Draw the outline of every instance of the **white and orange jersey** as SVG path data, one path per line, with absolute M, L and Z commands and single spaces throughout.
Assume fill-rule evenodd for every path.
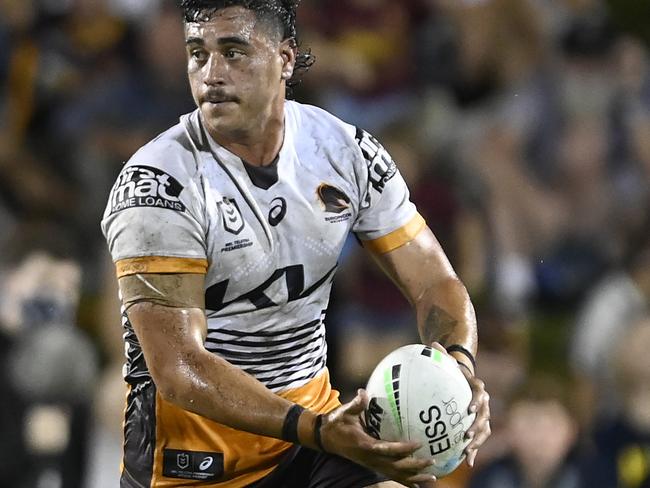
M 208 330 L 205 347 L 255 377 L 272 391 L 314 410 L 327 411 L 338 405 L 337 393 L 331 389 L 325 364 L 327 351 L 323 320 L 326 312 L 332 280 L 347 235 L 353 231 L 365 246 L 375 252 L 388 252 L 413 239 L 425 224 L 410 201 L 408 190 L 391 157 L 370 134 L 347 124 L 319 108 L 286 101 L 284 142 L 276 162 L 264 168 L 251 166 L 216 143 L 205 130 L 198 110 L 181 118 L 180 123 L 140 149 L 125 166 L 113 187 L 102 225 L 119 277 L 140 273 L 205 273 L 205 293 Z M 214 486 L 234 488 L 247 485 L 271 471 L 289 445 L 280 441 L 238 432 L 168 405 L 156 393 L 140 393 L 147 401 L 133 397 L 153 385 L 136 338 L 125 314 L 127 361 L 124 375 L 131 388 L 126 426 L 125 477 L 136 478 L 122 486 Z M 151 473 L 140 473 L 144 460 L 129 447 L 129 436 L 141 436 L 149 428 Z M 137 425 L 137 415 L 156 421 L 154 426 Z M 198 469 L 209 464 L 208 472 Z

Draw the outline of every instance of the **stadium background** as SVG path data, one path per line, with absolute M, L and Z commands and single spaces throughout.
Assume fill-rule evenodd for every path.
M 650 241 L 648 232 L 650 193 L 650 60 L 647 46 L 650 4 L 633 0 L 417 0 L 304 0 L 299 12 L 300 43 L 314 51 L 318 62 L 295 93 L 298 100 L 317 104 L 374 133 L 392 153 L 412 189 L 413 198 L 443 244 L 474 300 L 480 324 L 479 370 L 492 395 L 494 435 L 479 455 L 475 476 L 463 468 L 440 487 L 650 487 Z M 0 443 L 0 486 L 15 488 L 117 487 L 124 388 L 120 378 L 122 347 L 115 278 L 98 225 L 108 192 L 121 165 L 137 148 L 193 108 L 185 77 L 180 14 L 165 0 L 1 0 L 0 5 Z M 351 241 L 342 258 L 329 316 L 330 368 L 346 399 L 382 355 L 402 343 L 417 341 L 407 304 Z

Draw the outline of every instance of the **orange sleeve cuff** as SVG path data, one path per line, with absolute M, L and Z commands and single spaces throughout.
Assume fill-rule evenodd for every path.
M 423 217 L 418 212 L 406 225 L 386 235 L 374 240 L 362 241 L 364 247 L 370 251 L 377 254 L 384 254 L 392 251 L 406 244 L 414 239 L 425 227 L 426 223 Z
M 172 273 L 195 274 L 207 274 L 208 261 L 205 259 L 181 258 L 169 257 L 148 256 L 144 257 L 120 260 L 115 263 L 117 276 L 118 278 L 143 273 L 171 274 Z

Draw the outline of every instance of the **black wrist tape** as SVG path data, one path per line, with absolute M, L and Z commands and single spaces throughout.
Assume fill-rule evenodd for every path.
M 459 367 L 465 368 L 470 374 L 470 375 L 474 375 L 476 373 L 472 371 L 469 366 L 468 366 L 464 363 L 460 361 L 456 360 Z
M 305 409 L 301 406 L 295 403 L 289 410 L 284 420 L 282 431 L 282 439 L 286 441 L 294 443 L 298 443 L 298 422 L 300 417 L 302 413 Z
M 314 439 L 317 446 L 322 452 L 326 452 L 323 446 L 321 436 L 321 429 L 323 420 L 323 416 L 322 414 L 317 416 L 315 421 L 314 428 Z
M 475 373 L 476 369 L 476 361 L 474 357 L 471 352 L 462 346 L 460 345 L 455 344 L 447 347 L 446 349 L 448 353 L 454 352 L 458 352 L 466 356 L 470 361 L 473 367 Z

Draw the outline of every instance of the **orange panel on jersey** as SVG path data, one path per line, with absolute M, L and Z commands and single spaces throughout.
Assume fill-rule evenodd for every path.
M 182 258 L 150 256 L 151 257 L 144 257 L 120 260 L 116 262 L 117 278 L 142 273 L 176 273 L 199 274 L 207 274 L 208 261 L 204 259 Z
M 158 488 L 177 488 L 191 486 L 207 486 L 215 488 L 242 488 L 269 474 L 279 463 L 292 444 L 276 439 L 235 430 L 179 408 L 163 400 L 157 393 L 156 404 L 156 447 L 154 457 L 152 485 Z M 197 481 L 167 477 L 163 476 L 163 449 L 198 452 L 223 453 L 224 476 L 215 482 Z M 326 413 L 340 406 L 338 391 L 332 389 L 329 380 L 329 371 L 326 371 L 302 387 L 278 394 L 317 413 Z
M 413 240 L 424 228 L 427 225 L 424 219 L 418 212 L 417 214 L 404 226 L 384 236 L 377 239 L 366 241 L 362 241 L 364 247 L 373 252 L 379 254 L 384 254 L 394 250 Z

